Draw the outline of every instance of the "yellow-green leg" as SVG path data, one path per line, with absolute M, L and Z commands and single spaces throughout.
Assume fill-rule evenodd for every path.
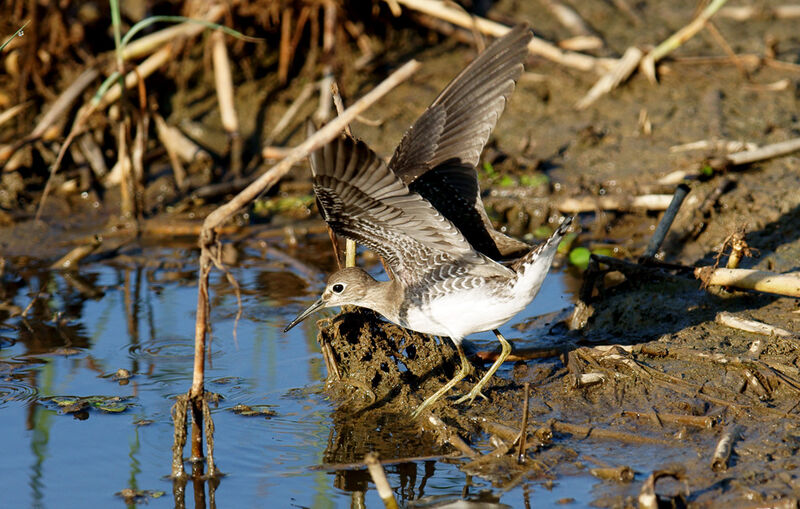
M 511 352 L 511 346 L 505 338 L 501 334 L 498 329 L 492 330 L 501 344 L 501 353 L 487 372 L 473 388 L 469 393 L 458 399 L 455 403 L 461 403 L 467 401 L 471 404 L 478 395 L 485 397 L 481 392 L 481 389 L 494 374 Z
M 443 395 L 453 387 L 461 380 L 472 372 L 472 367 L 467 358 L 459 341 L 454 341 L 456 347 L 461 361 L 461 366 L 459 370 L 451 380 L 423 402 L 417 408 L 410 416 L 415 419 L 427 408 L 438 400 Z

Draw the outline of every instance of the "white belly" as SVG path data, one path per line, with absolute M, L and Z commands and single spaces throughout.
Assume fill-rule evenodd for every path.
M 500 299 L 488 297 L 486 293 L 477 289 L 464 291 L 434 300 L 424 314 L 419 310 L 409 310 L 405 327 L 416 331 L 434 335 L 451 337 L 455 340 L 459 340 L 472 333 L 493 330 L 505 323 L 527 306 L 531 299 Z

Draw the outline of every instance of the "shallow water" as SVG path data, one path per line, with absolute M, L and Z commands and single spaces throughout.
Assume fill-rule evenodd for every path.
M 4 457 L 0 469 L 4 507 L 104 507 L 126 503 L 117 493 L 124 489 L 151 490 L 150 507 L 180 505 L 169 478 L 173 427 L 169 411 L 176 395 L 186 392 L 191 384 L 196 276 L 190 266 L 197 254 L 187 249 L 176 256 L 187 261 L 189 269 L 176 270 L 92 265 L 82 269 L 78 277 L 52 272 L 4 276 L 5 303 L 25 308 L 37 292 L 41 293 L 25 319 L 8 318 L 0 331 L 0 442 Z M 284 335 L 280 329 L 315 297 L 331 261 L 323 258 L 318 267 L 288 266 L 280 256 L 249 254 L 232 271 L 242 287 L 244 313 L 234 333 L 237 298 L 219 273 L 211 273 L 213 339 L 206 388 L 224 397 L 213 411 L 217 467 L 225 474 L 213 496 L 220 507 L 263 506 L 267 500 L 277 507 L 352 507 L 365 500 L 367 508 L 383 506 L 365 471 L 330 472 L 318 468 L 332 434 L 331 405 L 323 393 L 325 369 L 316 339 L 315 320 L 311 319 Z M 478 477 L 466 478 L 455 462 L 428 460 L 389 466 L 386 471 L 399 500 L 421 504 L 461 499 L 495 501 L 511 506 L 546 505 L 571 497 L 578 506 L 588 504 L 597 494 L 592 489 L 599 481 L 585 473 L 561 478 L 550 485 L 538 480 L 520 484 L 505 493 Z M 529 318 L 569 306 L 568 275 L 555 271 L 546 281 L 538 298 L 502 330 L 521 347 L 526 337 L 510 327 Z M 120 397 L 121 413 L 93 406 L 66 414 L 55 401 L 90 396 Z M 275 417 L 245 417 L 231 411 L 239 403 L 274 410 Z M 112 377 L 121 368 L 134 375 L 125 383 Z M 490 333 L 476 336 L 487 348 L 494 348 Z M 190 482 L 185 493 L 189 506 L 197 502 Z M 167 256 L 152 248 L 147 257 Z M 508 377 L 508 364 L 498 374 Z M 319 279 L 305 283 L 310 274 Z M 602 456 L 602 447 L 592 453 Z

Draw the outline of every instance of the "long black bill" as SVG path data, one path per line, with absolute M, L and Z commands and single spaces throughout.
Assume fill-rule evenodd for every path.
M 321 297 L 320 299 L 313 304 L 300 314 L 284 329 L 284 333 L 287 332 L 311 314 L 320 309 L 324 307 L 325 303 Z

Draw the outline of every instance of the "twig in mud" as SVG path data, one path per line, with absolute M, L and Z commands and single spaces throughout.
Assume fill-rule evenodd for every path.
M 0 114 L 0 126 L 11 120 L 28 107 L 33 104 L 33 101 L 28 101 L 21 104 L 18 104 L 7 109 Z M 6 156 L 0 155 L 0 162 L 6 159 Z
M 712 458 L 711 464 L 711 469 L 716 472 L 725 471 L 728 467 L 728 463 L 733 447 L 734 442 L 739 438 L 742 427 L 738 425 L 732 425 L 725 429 L 716 446 Z
M 707 21 L 725 4 L 727 0 L 712 0 L 701 13 L 688 24 L 676 32 L 650 52 L 642 59 L 640 68 L 651 83 L 656 84 L 657 82 L 655 67 L 655 63 L 664 57 L 690 39 L 695 35 L 705 26 Z
M 639 64 L 643 56 L 643 52 L 638 48 L 633 46 L 628 48 L 620 59 L 607 71 L 602 76 L 582 98 L 575 104 L 575 108 L 581 110 L 586 108 L 595 102 L 599 98 L 615 89 L 622 83 L 628 79 Z
M 720 259 L 728 247 L 731 251 L 728 260 L 726 264 L 726 268 L 733 269 L 737 269 L 742 257 L 752 257 L 757 249 L 751 248 L 745 239 L 745 233 L 746 225 L 740 225 L 736 230 L 725 238 L 721 247 L 715 259 L 714 268 L 717 268 Z
M 718 151 L 727 153 L 731 153 L 749 150 L 754 150 L 758 148 L 758 144 L 734 140 L 699 140 L 697 141 L 678 145 L 674 145 L 669 148 L 669 153 L 676 153 L 695 150 L 705 150 Z M 671 183 L 665 182 L 659 179 L 659 183 Z
M 464 11 L 447 6 L 444 2 L 433 0 L 395 0 L 401 5 L 467 29 L 475 28 L 484 34 L 496 37 L 501 37 L 511 29 L 499 23 L 483 18 L 471 15 Z M 532 54 L 541 56 L 562 65 L 586 71 L 604 72 L 613 65 L 614 61 L 610 59 L 597 58 L 580 53 L 564 51 L 551 43 L 534 36 L 528 46 L 528 50 Z
M 713 427 L 715 423 L 714 418 L 707 416 L 700 416 L 680 414 L 666 413 L 657 412 L 656 414 L 659 420 L 663 422 L 675 424 L 684 425 L 695 427 L 702 429 L 709 429 Z M 621 414 L 624 417 L 628 417 L 645 418 L 650 419 L 651 414 L 647 414 L 635 411 L 622 411 Z
M 519 443 L 517 458 L 517 464 L 524 464 L 527 457 L 526 452 L 526 443 L 529 408 L 530 388 L 530 382 L 524 382 L 524 392 L 523 396 L 524 400 L 523 405 L 523 412 L 520 430 Z
M 677 187 L 670 203 L 648 244 L 648 245 L 642 257 L 645 259 L 650 259 L 655 257 L 669 230 L 683 202 L 690 190 L 689 186 L 685 184 L 680 184 Z
M 382 500 L 386 509 L 398 509 L 398 505 L 381 463 L 379 462 L 377 453 L 371 452 L 364 456 L 364 462 L 367 466 L 370 475 L 378 493 Z
M 754 320 L 738 317 L 728 312 L 721 312 L 716 315 L 715 320 L 719 324 L 739 330 L 769 336 L 787 337 L 789 338 L 796 337 L 795 334 L 785 329 Z
M 620 196 L 593 196 L 585 197 L 567 198 L 556 204 L 556 208 L 562 213 L 569 214 L 576 214 L 586 212 L 592 212 L 598 210 L 620 210 L 635 209 L 658 210 L 666 210 L 672 201 L 673 195 L 663 194 L 654 194 L 650 195 L 642 195 L 631 198 Z
M 524 348 L 516 349 L 506 357 L 506 362 L 515 362 L 554 357 L 558 356 L 565 352 L 570 347 L 563 347 L 559 348 Z M 480 350 L 470 357 L 477 359 L 483 362 L 494 362 L 499 356 L 499 350 L 488 351 L 486 350 Z
M 800 150 L 800 138 L 794 138 L 792 139 L 764 146 L 754 150 L 749 150 L 726 155 L 724 162 L 732 166 L 739 166 L 786 155 L 796 151 Z
M 230 61 L 225 43 L 225 36 L 220 30 L 211 34 L 212 56 L 215 84 L 222 125 L 228 135 L 230 147 L 229 153 L 230 159 L 230 169 L 235 177 L 241 177 L 242 140 L 240 135 L 238 118 L 234 103 L 234 88 Z
M 585 438 L 593 438 L 606 439 L 629 443 L 633 443 L 657 445 L 664 445 L 674 447 L 677 442 L 630 433 L 568 423 L 560 421 L 553 420 L 549 422 L 554 432 L 581 436 Z
M 703 282 L 704 287 L 711 285 L 732 287 L 737 289 L 752 290 L 791 297 L 800 297 L 800 272 L 795 272 L 780 274 L 771 272 L 748 269 L 734 269 L 706 267 L 699 267 L 694 270 L 695 277 Z
M 440 419 L 432 413 L 428 413 L 427 420 L 433 427 L 441 441 L 448 443 L 461 453 L 469 458 L 476 458 L 480 455 L 470 447 L 456 432 L 452 430 Z

